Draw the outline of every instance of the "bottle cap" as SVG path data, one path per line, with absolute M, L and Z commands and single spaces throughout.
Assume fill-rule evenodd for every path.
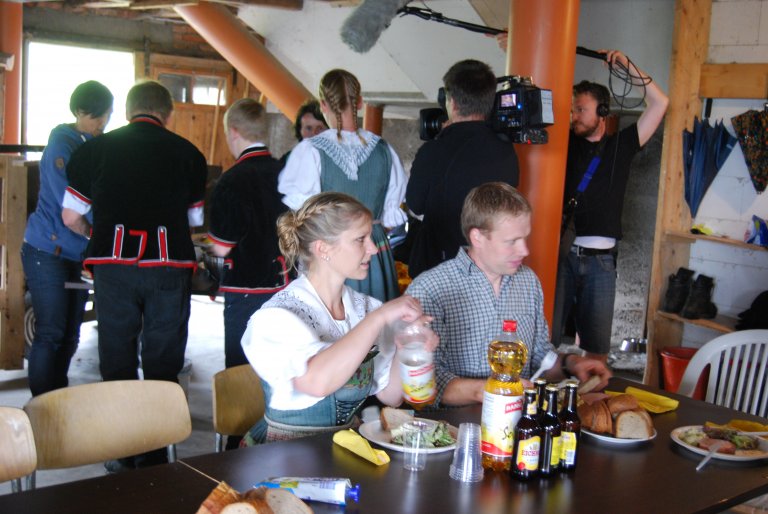
M 550 384 L 546 386 L 545 390 L 548 392 L 558 392 L 558 386 L 555 384 Z
M 514 320 L 505 320 L 503 321 L 502 330 L 505 332 L 515 332 L 517 327 L 517 322 Z
M 547 384 L 547 380 L 543 378 L 538 378 L 533 381 L 534 385 L 539 386 L 537 385 L 542 385 L 546 386 Z
M 348 488 L 346 492 L 346 497 L 356 503 L 360 502 L 359 501 L 360 487 L 360 484 L 356 484 L 353 486 Z

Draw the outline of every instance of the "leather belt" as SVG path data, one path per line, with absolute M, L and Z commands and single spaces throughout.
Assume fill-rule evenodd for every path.
M 570 251 L 578 256 L 590 256 L 612 254 L 616 254 L 616 248 L 602 249 L 598 249 L 582 247 L 577 245 L 572 245 Z

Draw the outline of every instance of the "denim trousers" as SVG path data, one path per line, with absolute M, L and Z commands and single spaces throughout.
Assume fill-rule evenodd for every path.
M 35 333 L 28 359 L 28 376 L 30 389 L 33 396 L 68 386 L 68 371 L 71 359 L 77 348 L 85 305 L 88 299 L 88 291 L 80 289 L 65 289 L 64 283 L 70 281 L 80 281 L 82 264 L 40 250 L 25 242 L 21 250 L 21 257 L 27 288 L 30 292 L 35 318 Z
M 143 267 L 109 264 L 94 265 L 94 283 L 98 305 L 97 314 L 99 337 L 100 372 L 104 381 L 138 379 L 139 353 L 144 379 L 178 381 L 177 377 L 183 366 L 187 340 L 191 290 L 190 286 L 191 270 L 186 268 L 162 267 Z
M 224 292 L 224 299 L 225 368 L 228 368 L 248 363 L 241 344 L 242 337 L 246 329 L 250 317 L 267 301 L 272 297 L 275 293 L 261 294 L 247 294 Z
M 566 258 L 559 263 L 556 291 L 556 303 L 553 324 L 553 344 L 559 346 L 562 329 L 572 311 L 580 342 L 580 348 L 590 353 L 605 354 L 609 353 L 615 295 L 616 275 L 616 258 L 614 254 L 605 254 L 589 256 L 569 252 Z

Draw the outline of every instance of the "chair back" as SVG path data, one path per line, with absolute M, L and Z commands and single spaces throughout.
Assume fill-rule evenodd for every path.
M 221 451 L 221 435 L 243 435 L 263 417 L 265 410 L 265 401 L 260 378 L 250 364 L 246 364 L 226 369 L 215 374 L 212 383 L 214 430 L 217 434 L 216 451 Z
M 51 469 L 78 466 L 131 456 L 178 443 L 187 438 L 191 432 L 191 420 L 187 401 L 181 386 L 172 382 L 149 380 L 128 380 L 94 383 L 58 389 L 32 398 L 24 407 L 33 428 L 38 456 L 38 469 Z
M 692 395 L 699 377 L 706 366 L 710 367 L 705 401 L 766 418 L 768 412 L 768 330 L 745 330 L 722 335 L 708 342 L 694 354 L 684 373 L 678 393 L 688 396 Z
M 13 492 L 20 490 L 20 478 L 31 474 L 35 471 L 37 463 L 37 456 L 31 424 L 25 412 L 19 408 L 7 407 L 0 407 L 0 482 L 13 481 Z

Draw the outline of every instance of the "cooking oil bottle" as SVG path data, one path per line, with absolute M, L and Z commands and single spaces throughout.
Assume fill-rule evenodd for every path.
M 520 380 L 520 374 L 527 360 L 528 354 L 527 347 L 516 334 L 517 323 L 513 320 L 504 320 L 502 328 L 502 334 L 494 339 L 488 346 L 488 360 L 492 373 L 486 382 L 483 399 L 481 430 L 482 464 L 485 469 L 497 471 L 509 470 L 512 463 L 512 452 L 514 429 L 517 422 L 522 416 L 523 386 Z

